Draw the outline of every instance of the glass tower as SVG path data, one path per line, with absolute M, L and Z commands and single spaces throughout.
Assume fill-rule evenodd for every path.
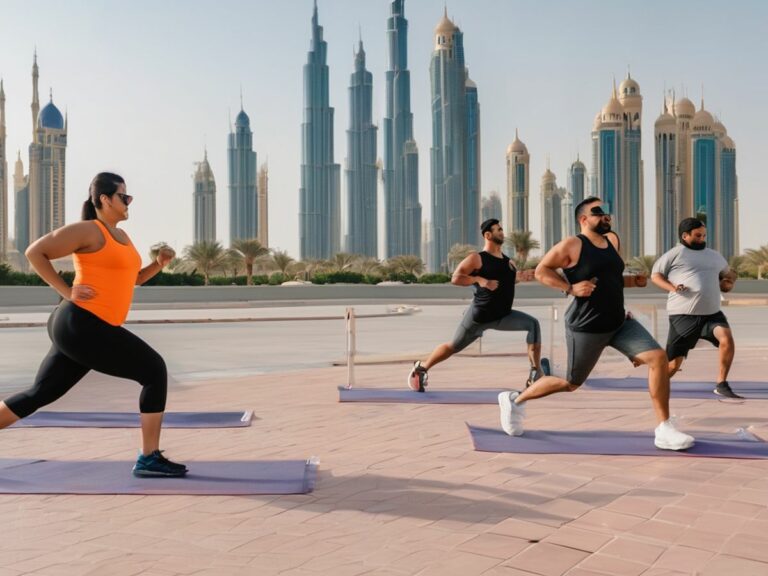
M 230 214 L 230 244 L 237 240 L 257 238 L 257 156 L 253 149 L 253 136 L 248 115 L 241 109 L 236 118 L 234 131 L 229 133 L 228 146 L 228 155 Z
M 504 228 L 510 232 L 529 230 L 529 174 L 530 156 L 524 143 L 520 141 L 516 129 L 515 140 L 508 146 L 506 155 L 507 177 L 507 215 Z
M 329 69 L 327 65 L 327 43 L 323 39 L 323 29 L 318 23 L 318 9 L 315 1 L 311 23 L 312 35 L 307 60 L 303 70 L 304 92 L 304 114 L 302 126 L 302 152 L 299 223 L 300 233 L 300 259 L 329 259 L 340 251 L 341 231 L 340 188 L 340 166 L 334 162 L 334 137 L 333 124 L 334 110 L 329 104 Z
M 407 58 L 407 42 L 408 22 L 404 15 L 404 0 L 394 0 L 390 5 L 391 15 L 387 22 L 387 33 L 389 53 L 389 68 L 386 73 L 386 114 L 383 120 L 383 172 L 385 223 L 385 258 L 401 255 L 419 255 L 421 246 L 421 205 L 419 201 L 418 170 L 418 149 L 413 137 L 413 117 L 410 105 L 410 75 Z
M 194 242 L 212 242 L 216 240 L 216 186 L 214 176 L 207 158 L 207 150 L 203 161 L 198 163 L 193 178 L 194 186 L 193 190 L 194 210 Z
M 354 61 L 355 68 L 350 80 L 349 94 L 350 102 L 350 121 L 347 133 L 347 145 L 348 151 L 346 175 L 347 195 L 347 231 L 346 252 L 377 258 L 377 128 L 372 121 L 373 76 L 365 67 L 365 53 L 361 39 Z

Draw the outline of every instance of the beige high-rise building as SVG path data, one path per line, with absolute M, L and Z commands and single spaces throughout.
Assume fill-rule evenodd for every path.
M 8 168 L 6 154 L 6 133 L 5 110 L 5 96 L 2 78 L 0 80 L 0 262 L 6 261 L 8 253 Z
M 34 119 L 33 141 L 29 149 L 29 239 L 30 243 L 51 231 L 64 225 L 65 221 L 65 162 L 67 139 L 67 122 L 53 102 L 51 91 L 49 103 L 41 109 Z M 39 108 L 37 59 L 35 54 L 33 69 L 33 94 L 32 107 L 33 117 Z
M 562 239 L 562 197 L 565 193 L 564 189 L 558 187 L 555 174 L 547 167 L 541 181 L 541 204 L 542 226 L 542 247 L 544 254 Z
M 260 168 L 258 175 L 257 192 L 258 212 L 257 238 L 264 247 L 269 247 L 268 224 L 268 183 L 269 179 L 268 172 L 268 164 L 264 163 Z
M 193 189 L 194 211 L 194 243 L 216 242 L 216 185 L 214 175 L 208 161 L 206 149 L 204 156 L 204 160 L 198 163 L 193 177 L 194 184 Z
M 507 210 L 505 226 L 509 233 L 529 230 L 529 176 L 530 156 L 524 143 L 520 141 L 516 129 L 515 140 L 508 146 L 506 155 L 507 175 Z

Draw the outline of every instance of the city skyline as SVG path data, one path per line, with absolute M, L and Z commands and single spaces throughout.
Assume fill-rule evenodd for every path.
M 227 155 L 220 145 L 229 111 L 239 109 L 233 98 L 241 81 L 259 151 L 270 155 L 272 245 L 298 255 L 298 141 L 301 112 L 301 67 L 306 57 L 306 25 L 313 3 L 298 2 L 286 7 L 255 3 L 255 8 L 236 2 L 223 2 L 212 15 L 203 10 L 206 2 L 172 3 L 154 10 L 145 30 L 139 29 L 150 4 L 106 8 L 74 3 L 65 9 L 51 2 L 45 15 L 34 19 L 27 5 L 10 1 L 5 8 L 4 26 L 9 27 L 0 38 L 0 70 L 6 96 L 7 159 L 28 148 L 29 63 L 35 44 L 45 72 L 42 93 L 52 84 L 73 123 L 67 138 L 67 222 L 76 221 L 91 178 L 99 170 L 113 170 L 124 175 L 137 199 L 126 227 L 143 253 L 154 241 L 169 240 L 178 251 L 191 242 L 191 205 L 180 205 L 188 196 L 190 167 L 207 143 L 213 173 L 224 173 Z M 474 4 L 457 1 L 448 6 L 448 14 L 462 28 L 472 71 L 483 95 L 482 194 L 506 188 L 505 152 L 519 126 L 531 155 L 531 175 L 541 174 L 547 155 L 560 180 L 577 154 L 589 157 L 589 134 L 594 113 L 616 80 L 625 77 L 627 65 L 640 81 L 649 110 L 658 110 L 667 89 L 698 102 L 701 84 L 738 147 L 741 249 L 766 243 L 757 218 L 767 207 L 759 186 L 758 140 L 767 123 L 757 112 L 768 91 L 764 82 L 752 74 L 752 55 L 765 52 L 766 42 L 756 24 L 767 9 L 757 2 L 736 4 L 724 55 L 694 34 L 694 30 L 717 23 L 715 3 L 649 4 L 648 10 L 635 14 L 632 29 L 610 30 L 609 23 L 629 8 L 620 6 L 610 19 L 600 11 L 598 3 L 549 3 L 548 10 L 488 1 Z M 387 26 L 391 2 L 372 2 L 362 11 L 358 2 L 319 2 L 328 48 L 330 103 L 336 109 L 335 132 L 346 129 L 348 57 L 362 27 L 369 67 L 374 76 L 374 124 L 384 117 Z M 432 32 L 444 8 L 442 2 L 407 2 L 414 139 L 425 147 L 430 138 L 428 62 L 433 43 Z M 252 63 L 215 48 L 216 42 L 199 47 L 175 34 L 168 23 L 178 19 L 183 30 L 211 30 L 212 38 L 230 38 L 233 12 L 258 10 L 269 25 L 255 23 L 263 57 Z M 643 119 L 645 253 L 655 253 L 655 187 L 652 112 Z M 557 22 L 573 21 L 586 39 L 565 53 L 550 32 L 529 30 L 545 10 Z M 114 16 L 137 28 L 119 43 L 107 42 L 85 32 L 107 26 Z M 659 22 L 678 18 L 691 33 L 668 37 L 663 51 L 652 43 Z M 507 61 L 499 74 L 504 44 L 500 30 L 508 30 L 528 56 Z M 425 219 L 430 217 L 426 194 L 430 175 L 428 154 L 419 157 L 419 180 Z M 533 236 L 541 239 L 539 205 L 533 187 L 530 219 Z M 224 199 L 216 229 L 226 239 L 229 225 L 220 215 L 229 213 Z M 277 53 L 263 51 L 268 38 L 280 38 Z M 346 157 L 345 140 L 336 138 L 335 157 Z M 147 137 L 152 133 L 167 134 L 175 144 Z M 188 75 L 180 63 L 195 61 Z M 199 90 L 201 76 L 212 89 Z M 168 37 L 180 40 L 178 46 L 167 44 Z M 90 36 L 89 42 L 71 40 Z

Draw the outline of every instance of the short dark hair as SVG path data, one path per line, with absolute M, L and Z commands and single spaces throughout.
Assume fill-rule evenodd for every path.
M 602 199 L 594 196 L 590 196 L 581 201 L 575 208 L 574 214 L 576 220 L 585 212 L 586 206 L 593 203 L 597 201 L 602 201 Z
M 698 228 L 705 227 L 704 221 L 696 218 L 688 217 L 681 221 L 678 227 L 678 231 L 679 239 L 682 240 L 683 233 L 689 233 L 693 230 Z
M 485 234 L 487 232 L 491 232 L 493 226 L 499 224 L 499 220 L 495 218 L 491 218 L 482 222 L 480 226 L 481 234 Z

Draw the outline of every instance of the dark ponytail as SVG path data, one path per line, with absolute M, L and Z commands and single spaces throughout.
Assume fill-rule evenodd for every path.
M 126 183 L 122 177 L 113 173 L 103 172 L 96 175 L 92 181 L 89 188 L 89 199 L 84 202 L 81 213 L 81 220 L 93 220 L 97 218 L 96 208 L 101 208 L 101 195 L 106 195 L 110 197 L 117 192 L 119 184 Z

